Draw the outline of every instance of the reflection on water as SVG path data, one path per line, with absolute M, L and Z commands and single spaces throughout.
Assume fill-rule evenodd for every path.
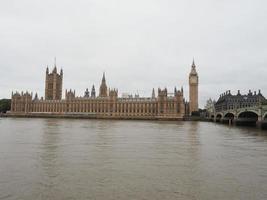
M 60 153 L 59 155 L 60 133 L 60 121 L 51 119 L 46 119 L 42 128 L 41 143 L 40 150 L 39 155 L 40 153 L 41 173 L 41 177 L 38 184 L 41 190 L 39 191 L 39 195 L 38 197 L 42 199 L 53 199 L 55 198 L 54 194 L 60 191 L 56 191 L 56 187 L 58 183 L 58 178 L 60 174 L 60 168 L 59 161 Z
M 83 120 L 58 119 L 0 119 L 0 199 L 95 199 L 203 199 L 207 200 L 222 199 L 267 199 L 267 132 L 261 131 L 251 128 L 230 127 L 211 123 L 195 122 L 169 122 L 135 121 Z

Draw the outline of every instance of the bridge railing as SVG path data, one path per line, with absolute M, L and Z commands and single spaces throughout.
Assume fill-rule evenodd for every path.
M 248 106 L 234 106 L 233 108 L 225 109 L 216 110 L 215 112 L 218 113 L 220 112 L 233 111 L 245 109 L 259 109 L 261 106 L 266 105 L 267 105 L 267 102 L 260 102 L 255 105 L 251 106 L 250 105 Z

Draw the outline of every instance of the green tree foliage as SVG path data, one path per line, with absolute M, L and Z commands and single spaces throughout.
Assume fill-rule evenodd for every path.
M 0 113 L 5 113 L 11 109 L 11 100 L 9 99 L 1 99 L 0 102 Z
M 195 116 L 199 117 L 200 116 L 200 112 L 198 111 L 194 111 L 190 114 L 193 116 Z

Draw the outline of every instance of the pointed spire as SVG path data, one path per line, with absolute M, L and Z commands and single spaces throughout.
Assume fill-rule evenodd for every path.
M 56 60 L 56 56 L 54 59 L 54 66 L 53 73 L 57 73 Z
M 194 59 L 193 57 L 192 67 L 195 68 L 195 64 Z
M 34 100 L 38 100 L 38 96 L 37 91 L 34 98 Z
M 48 65 L 47 64 L 46 72 L 48 75 L 49 71 Z
M 91 97 L 95 97 L 96 95 L 95 90 L 95 86 L 93 84 L 91 92 Z
M 183 85 L 181 88 L 181 92 L 183 95 Z
M 197 75 L 195 62 L 193 58 L 193 62 L 192 63 L 190 75 Z
M 152 93 L 152 97 L 154 100 L 155 96 L 155 91 L 153 87 Z
M 105 76 L 105 72 L 103 72 L 102 81 L 102 83 L 106 82 Z
M 103 72 L 103 75 L 101 84 L 99 90 L 99 96 L 102 97 L 107 97 L 108 95 L 108 90 L 105 77 L 105 72 Z
M 57 73 L 57 67 L 55 66 L 53 70 L 53 73 Z
M 175 96 L 177 92 L 177 88 L 175 86 L 174 90 L 174 94 Z
M 63 74 L 63 69 L 61 68 L 60 73 L 61 77 Z

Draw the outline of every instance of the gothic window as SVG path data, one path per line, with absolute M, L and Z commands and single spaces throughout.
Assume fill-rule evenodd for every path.
M 48 85 L 48 89 L 53 89 L 53 83 L 49 83 Z

